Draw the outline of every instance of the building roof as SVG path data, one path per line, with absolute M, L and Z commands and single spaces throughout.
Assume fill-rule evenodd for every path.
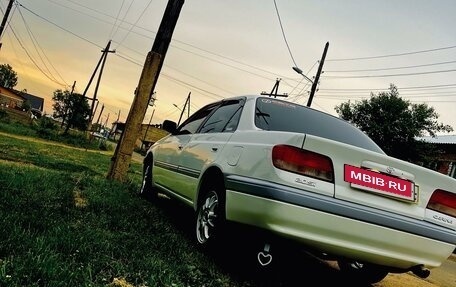
M 32 95 L 25 92 L 19 92 L 20 95 L 27 100 L 28 100 L 32 108 L 42 111 L 43 111 L 44 107 L 44 100 L 43 98 Z
M 431 143 L 440 144 L 456 144 L 456 135 L 438 135 L 435 137 L 428 136 L 420 138 L 427 142 Z

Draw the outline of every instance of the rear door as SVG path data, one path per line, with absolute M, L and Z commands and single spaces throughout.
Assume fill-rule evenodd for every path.
M 153 177 L 155 184 L 159 185 L 176 193 L 181 194 L 185 185 L 186 175 L 184 171 L 184 175 L 179 168 L 182 161 L 181 157 L 183 152 L 189 143 L 192 137 L 199 129 L 206 119 L 211 113 L 220 103 L 216 103 L 204 107 L 194 114 L 178 127 L 177 132 L 160 141 L 160 143 L 154 147 L 154 163 L 156 168 L 152 169 L 154 173 Z M 190 198 L 186 197 L 184 198 L 188 200 Z
M 192 136 L 190 140 L 184 147 L 180 155 L 179 164 L 179 173 L 183 182 L 181 190 L 180 188 L 181 195 L 193 201 L 195 199 L 198 182 L 204 169 L 209 165 L 214 162 L 225 146 L 226 142 L 230 139 L 237 126 L 242 109 L 243 104 L 243 100 L 232 100 L 224 102 L 213 111 L 209 117 L 205 121 L 199 130 Z

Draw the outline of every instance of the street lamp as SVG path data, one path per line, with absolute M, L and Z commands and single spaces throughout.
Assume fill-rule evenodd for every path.
M 307 80 L 312 83 L 314 82 L 304 74 L 303 75 L 303 71 L 298 67 L 292 67 L 293 70 L 304 77 Z
M 180 108 L 175 104 L 173 102 L 173 106 L 175 107 L 180 111 L 181 111 L 178 123 L 177 124 L 179 127 L 184 111 L 184 110 Z
M 305 75 L 303 73 L 301 69 L 297 67 L 293 67 L 293 70 L 300 74 L 305 78 L 312 83 L 312 85 L 309 97 L 307 104 L 308 107 L 310 107 L 314 96 L 316 91 L 317 85 L 319 81 L 320 76 L 322 72 L 323 63 L 324 63 L 327 51 L 329 46 L 329 42 L 328 41 L 325 45 L 324 51 L 321 59 L 320 62 L 317 73 L 315 77 L 315 78 L 314 82 Z

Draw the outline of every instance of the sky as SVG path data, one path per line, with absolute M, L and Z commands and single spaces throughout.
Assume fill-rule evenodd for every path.
M 183 5 L 155 90 L 157 99 L 154 106 L 148 108 L 144 122 L 160 123 L 166 119 L 177 120 L 189 93 L 191 113 L 213 101 L 233 96 L 270 92 L 279 79 L 278 94 L 288 94 L 287 101 L 307 105 L 311 82 L 291 68 L 298 66 L 309 79 L 315 79 L 325 45 L 329 44 L 317 90 L 312 102 L 313 108 L 335 115 L 334 107 L 346 101 L 356 102 L 388 89 L 391 83 L 397 86 L 401 97 L 413 103 L 425 103 L 434 108 L 439 116 L 438 121 L 456 128 L 456 16 L 456 2 L 452 0 L 406 0 L 396 1 L 374 0 L 305 0 L 300 1 L 282 0 L 186 0 Z M 17 90 L 27 89 L 27 93 L 45 98 L 45 113 L 52 114 L 52 96 L 55 89 L 70 90 L 75 81 L 77 93 L 83 93 L 108 41 L 115 52 L 108 54 L 97 94 L 99 104 L 94 118 L 109 124 L 118 119 L 124 122 L 129 111 L 147 52 L 151 49 L 168 0 L 17 0 L 11 11 L 9 21 L 1 39 L 0 64 L 10 64 L 18 75 Z M 87 96 L 93 97 L 98 73 L 88 89 Z M 5 11 L 9 0 L 0 0 L 1 16 Z M 103 104 L 103 113 L 99 115 Z

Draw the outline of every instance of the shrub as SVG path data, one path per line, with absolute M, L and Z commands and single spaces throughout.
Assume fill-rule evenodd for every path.
M 49 139 L 53 139 L 56 137 L 57 133 L 58 126 L 56 124 L 53 120 L 46 117 L 42 117 L 38 120 L 38 124 L 36 127 L 36 131 L 38 136 L 42 138 Z
M 101 140 L 103 141 L 100 141 L 99 145 L 99 149 L 105 151 L 113 151 L 113 146 L 109 144 L 106 140 Z
M 9 116 L 7 112 L 2 109 L 0 109 L 0 121 L 7 122 L 9 122 Z

